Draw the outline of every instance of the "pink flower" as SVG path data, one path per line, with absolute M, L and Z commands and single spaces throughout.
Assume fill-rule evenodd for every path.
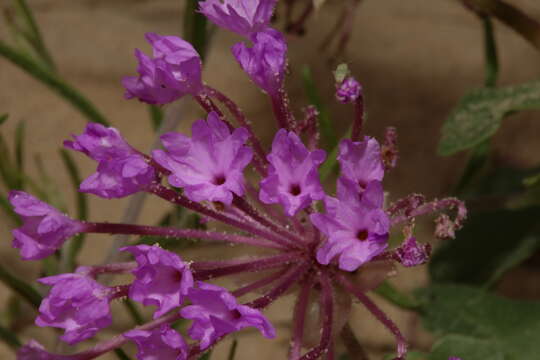
M 176 100 L 187 94 L 196 95 L 201 92 L 203 87 L 201 78 L 202 64 L 198 53 L 189 43 L 175 36 L 163 36 L 153 33 L 147 33 L 146 38 L 153 48 L 153 58 L 150 58 L 137 49 L 135 55 L 139 61 L 138 72 L 140 77 L 125 77 L 122 82 L 126 90 L 125 99 L 137 98 L 141 101 L 151 104 L 165 104 Z
M 242 68 L 256 85 L 273 97 L 282 89 L 286 64 L 287 45 L 282 34 L 274 29 L 267 29 L 266 31 L 257 33 L 252 36 L 253 45 L 251 48 L 242 43 L 235 44 L 232 49 L 233 54 Z
M 15 212 L 21 216 L 23 220 L 23 225 L 12 231 L 14 238 L 13 243 L 13 247 L 20 249 L 21 257 L 26 260 L 36 260 L 44 258 L 52 254 L 63 245 L 68 238 L 83 230 L 83 224 L 66 216 L 53 207 L 41 201 L 30 194 L 20 191 L 11 191 L 9 194 L 9 200 L 13 207 Z
M 129 294 L 130 298 L 147 306 L 152 305 L 157 306 L 158 310 L 153 314 L 156 319 L 171 310 L 182 305 L 183 301 L 189 290 L 193 285 L 193 278 L 190 270 L 187 264 L 181 260 L 179 256 L 171 252 L 164 250 L 157 246 L 140 245 L 125 247 L 119 250 L 131 252 L 134 256 L 138 266 L 133 272 L 136 278 L 130 287 Z
M 193 320 L 193 323 L 188 332 L 191 338 L 200 340 L 200 348 L 204 350 L 211 345 L 221 337 L 232 332 L 238 331 L 246 327 L 256 327 L 266 338 L 271 338 L 275 337 L 275 330 L 271 324 L 263 314 L 258 310 L 245 305 L 241 305 L 237 303 L 236 298 L 225 289 L 219 286 L 198 282 L 198 288 L 191 288 L 188 297 L 193 304 L 182 309 L 180 313 L 184 318 Z
M 261 181 L 259 197 L 261 201 L 268 204 L 279 203 L 285 208 L 286 213 L 290 216 L 295 215 L 298 211 L 307 207 L 315 200 L 320 200 L 324 198 L 325 194 L 319 179 L 318 168 L 327 156 L 323 150 L 308 151 L 299 137 L 295 133 L 280 129 L 274 139 L 271 152 L 267 157 L 270 164 L 267 177 Z
M 148 164 L 147 160 L 127 143 L 116 129 L 111 127 L 108 128 L 100 124 L 94 123 L 89 123 L 82 135 L 73 135 L 74 141 L 64 141 L 64 147 L 81 152 L 85 154 L 98 162 L 97 171 L 82 182 L 80 186 L 80 191 L 94 194 L 101 197 L 110 199 L 124 197 L 142 190 L 155 179 L 155 172 L 153 167 Z
M 338 187 L 338 199 L 329 196 L 325 199 L 326 213 L 315 213 L 310 216 L 312 223 L 328 237 L 327 241 L 317 250 L 317 261 L 325 265 L 330 263 L 334 258 L 338 257 L 339 268 L 346 271 L 353 271 L 383 252 L 386 248 L 390 224 L 387 214 L 382 210 L 383 196 L 383 190 L 380 182 L 374 181 L 368 184 L 361 198 L 356 189 L 348 182 L 339 182 Z
M 39 282 L 52 287 L 47 297 L 43 299 L 39 309 L 39 315 L 36 319 L 36 324 L 43 327 L 47 326 L 65 329 L 65 334 L 59 338 L 71 345 L 92 337 L 100 330 L 110 325 L 112 321 L 109 304 L 113 297 L 114 293 L 113 289 L 100 284 L 90 277 L 77 273 L 69 273 L 39 279 Z
M 250 162 L 253 154 L 251 148 L 245 145 L 249 135 L 246 129 L 242 128 L 235 129 L 232 133 L 224 122 L 219 119 L 216 113 L 209 113 L 207 120 L 198 120 L 192 125 L 192 138 L 178 133 L 168 133 L 162 136 L 161 139 L 167 151 L 157 150 L 153 151 L 153 158 L 162 166 L 172 172 L 169 178 L 169 183 L 174 186 L 183 188 L 187 197 L 194 201 L 217 201 L 227 204 L 231 204 L 234 194 L 240 196 L 244 195 L 244 169 Z
M 159 359 L 168 360 L 183 360 L 187 359 L 188 347 L 182 336 L 168 325 L 165 324 L 151 331 L 139 330 L 135 329 L 124 333 L 123 336 L 135 342 L 138 348 L 137 357 L 138 360 L 155 360 Z
M 274 10 L 277 0 L 207 0 L 200 3 L 200 11 L 210 20 L 218 26 L 237 33 L 242 36 L 248 37 L 252 34 L 257 32 L 264 31 L 268 26 Z

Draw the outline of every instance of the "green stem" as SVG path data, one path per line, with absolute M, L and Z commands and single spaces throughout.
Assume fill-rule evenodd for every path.
M 2 339 L 8 346 L 14 350 L 16 350 L 21 346 L 21 342 L 20 341 L 13 331 L 11 331 L 0 325 L 0 339 Z
M 143 324 L 145 322 L 142 316 L 136 307 L 136 306 L 129 298 L 124 301 L 124 305 L 126 308 L 128 312 L 136 324 L 139 325 Z
M 234 339 L 231 345 L 227 359 L 230 360 L 234 360 L 235 358 L 236 353 L 237 349 L 238 341 L 237 339 Z
M 22 280 L 16 277 L 7 271 L 0 264 L 0 280 L 8 287 L 18 294 L 34 307 L 37 308 L 40 306 L 42 299 L 41 295 L 33 287 Z
M 402 293 L 387 281 L 384 281 L 379 287 L 374 290 L 375 293 L 382 297 L 389 302 L 405 310 L 418 311 L 420 310 L 420 303 L 407 294 Z
M 64 149 L 60 149 L 60 154 L 70 177 L 72 184 L 76 190 L 76 201 L 77 205 L 78 219 L 83 220 L 87 220 L 88 206 L 86 194 L 78 191 L 79 184 L 82 182 L 78 168 L 75 162 L 68 151 Z M 76 263 L 76 258 L 84 243 L 84 234 L 80 234 L 67 242 L 62 250 L 61 266 L 63 271 L 68 272 L 74 270 Z
M 485 87 L 496 87 L 499 69 L 499 65 L 497 51 L 496 41 L 494 33 L 492 19 L 488 16 L 481 16 L 483 24 L 484 32 L 484 41 L 485 63 Z
M 70 103 L 91 121 L 103 124 L 108 126 L 108 122 L 87 98 L 83 96 L 80 92 L 62 80 L 57 76 L 45 69 L 28 56 L 11 47 L 2 41 L 0 41 L 0 54 L 33 77 L 45 84 Z

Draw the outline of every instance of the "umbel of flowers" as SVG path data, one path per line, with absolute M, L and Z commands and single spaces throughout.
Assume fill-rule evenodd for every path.
M 74 272 L 39 279 L 51 290 L 40 306 L 36 325 L 63 329 L 62 342 L 75 344 L 92 337 L 112 323 L 111 301 L 125 297 L 154 309 L 153 320 L 81 352 L 63 355 L 49 353 L 37 342 L 31 341 L 18 351 L 18 360 L 49 359 L 87 360 L 96 358 L 129 342 L 136 343 L 138 360 L 194 359 L 225 336 L 248 327 L 256 328 L 264 337 L 273 338 L 276 332 L 262 311 L 282 295 L 295 293 L 296 301 L 291 324 L 292 332 L 289 360 L 334 359 L 334 341 L 340 331 L 335 315 L 346 316 L 349 309 L 338 308 L 337 293 L 345 293 L 362 304 L 395 336 L 397 344 L 396 359 L 406 359 L 407 344 L 399 329 L 365 293 L 383 281 L 394 262 L 410 268 L 428 261 L 430 247 L 417 242 L 413 234 L 414 217 L 451 209 L 455 214 L 453 220 L 445 213 L 437 218 L 436 236 L 450 238 L 465 218 L 466 210 L 461 202 L 453 198 L 429 202 L 416 193 L 386 206 L 382 183 L 385 173 L 397 164 L 396 130 L 389 128 L 382 146 L 376 139 L 362 135 L 363 101 L 360 84 L 349 75 L 338 82 L 336 95 L 339 102 L 355 104 L 355 111 L 350 138 L 341 141 L 337 158 L 341 169 L 333 196 L 323 188 L 318 174 L 319 167 L 326 159 L 326 152 L 318 148 L 317 112 L 308 106 L 303 120 L 294 119 L 284 87 L 287 46 L 283 36 L 268 26 L 276 0 L 242 1 L 206 0 L 199 10 L 217 25 L 245 36 L 245 41 L 232 46 L 232 54 L 253 82 L 268 95 L 279 127 L 269 151 L 264 149 L 243 113 L 235 103 L 219 91 L 204 84 L 201 79 L 201 60 L 191 45 L 180 38 L 149 33 L 146 37 L 153 49 L 152 57 L 136 50 L 139 76 L 125 78 L 126 98 L 136 98 L 149 104 L 165 104 L 190 95 L 207 111 L 207 117 L 193 122 L 191 136 L 174 132 L 164 134 L 161 138 L 164 149 L 145 154 L 130 146 L 117 130 L 89 123 L 84 132 L 65 142 L 67 148 L 84 153 L 97 162 L 96 172 L 81 183 L 80 190 L 108 199 L 121 198 L 140 192 L 146 192 L 236 230 L 225 232 L 192 229 L 76 221 L 25 192 L 11 191 L 10 202 L 23 220 L 23 225 L 13 231 L 15 245 L 25 260 L 37 260 L 51 255 L 76 233 L 94 233 L 152 235 L 247 245 L 267 249 L 268 254 L 259 258 L 187 262 L 177 254 L 155 246 L 133 244 L 119 250 L 132 255 L 134 261 L 80 267 Z M 319 305 L 320 341 L 311 348 L 305 342 L 306 312 L 314 298 Z M 232 291 L 210 283 L 214 278 L 263 271 L 265 275 Z M 123 285 L 107 286 L 99 281 L 99 275 L 133 273 L 134 281 Z M 388 244 L 390 228 L 403 227 L 404 242 L 392 250 Z M 187 333 L 182 335 L 171 326 L 180 318 L 192 321 Z M 379 271 L 375 282 L 357 275 L 368 271 Z M 248 182 L 245 173 L 251 164 L 256 174 L 254 183 Z M 221 111 L 224 107 L 231 114 L 231 120 Z M 252 301 L 242 300 L 251 293 Z

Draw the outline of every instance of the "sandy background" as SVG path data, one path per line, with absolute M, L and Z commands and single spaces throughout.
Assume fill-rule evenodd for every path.
M 391 125 L 398 126 L 401 155 L 399 167 L 386 178 L 386 188 L 394 198 L 412 192 L 421 192 L 430 197 L 444 195 L 459 175 L 465 157 L 439 158 L 435 153 L 441 125 L 451 108 L 467 90 L 481 85 L 483 81 L 482 35 L 480 23 L 456 1 L 444 0 L 366 0 L 359 8 L 346 58 L 353 72 L 365 87 L 369 117 L 365 132 L 380 137 L 385 127 Z M 149 51 L 142 34 L 151 31 L 163 34 L 181 34 L 183 4 L 182 0 L 29 0 L 48 46 L 64 78 L 87 95 L 135 147 L 147 150 L 153 141 L 152 131 L 145 106 L 135 101 L 124 101 L 120 78 L 135 73 L 136 62 L 132 54 L 135 47 Z M 57 181 L 71 209 L 73 194 L 58 154 L 59 145 L 70 133 L 81 133 L 86 119 L 43 86 L 4 60 L 0 58 L 0 113 L 9 113 L 12 119 L 0 129 L 9 140 L 17 120 L 25 119 L 28 128 L 27 155 L 30 174 L 37 175 L 32 160 L 34 152 L 41 155 L 51 176 Z M 219 31 L 215 37 L 204 74 L 205 82 L 225 92 L 239 103 L 268 144 L 274 129 L 266 99 L 248 80 L 229 53 L 229 47 L 240 39 L 229 33 Z M 340 1 L 334 1 L 308 23 L 308 34 L 302 38 L 290 38 L 290 76 L 287 80 L 294 106 L 298 109 L 306 103 L 299 80 L 301 65 L 310 64 L 324 98 L 332 99 L 332 78 L 325 54 L 321 54 L 316 47 L 331 25 L 339 9 Z M 531 166 L 540 162 L 540 151 L 538 113 L 529 112 L 506 120 L 495 140 L 495 147 L 501 158 L 518 166 Z M 540 78 L 540 54 L 526 42 L 502 25 L 496 24 L 501 66 L 501 84 L 510 84 Z M 240 334 L 239 359 L 284 359 L 287 346 L 291 299 L 284 299 L 271 308 L 269 313 L 279 329 L 278 341 L 266 341 L 250 331 Z M 360 308 L 356 307 L 352 314 L 353 329 L 376 359 L 393 348 L 392 338 Z M 9 231 L 13 225 L 6 219 L 0 219 L 0 262 L 20 275 L 32 280 L 38 276 L 35 264 L 20 261 L 16 252 L 11 248 Z M 427 349 L 430 341 L 414 317 L 381 302 L 416 347 Z M 119 221 L 127 204 L 126 200 L 106 201 L 91 196 L 91 220 Z M 83 263 L 88 264 L 100 262 L 110 243 L 109 237 L 91 237 L 84 251 Z M 520 276 L 521 281 L 512 285 L 512 293 L 525 297 L 539 296 L 538 279 Z M 400 274 L 395 282 L 405 289 L 412 289 L 422 284 L 425 279 L 422 268 Z M 332 100 L 329 104 L 337 130 L 345 129 L 350 118 L 350 108 L 338 105 Z M 140 223 L 153 223 L 164 210 L 163 203 L 151 199 L 145 204 Z M 187 128 L 197 115 L 197 110 L 188 106 L 180 110 L 167 109 L 168 113 L 181 117 L 181 128 Z M 23 338 L 34 337 L 53 347 L 50 334 L 40 328 L 24 331 Z M 540 3 L 534 0 L 508 1 L 523 6 L 535 18 L 540 19 Z M 85 176 L 93 170 L 94 163 L 78 155 Z M 225 358 L 227 343 L 216 348 L 216 360 Z M 7 301 L 10 292 L 0 287 L 0 304 Z M 14 358 L 0 343 L 0 358 Z M 120 319 L 111 330 L 125 329 L 125 321 Z M 208 249 L 200 255 L 210 257 L 217 251 Z M 5 26 L 0 24 L 0 36 L 7 37 Z

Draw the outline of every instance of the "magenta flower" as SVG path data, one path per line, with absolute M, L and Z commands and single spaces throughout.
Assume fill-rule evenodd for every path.
M 135 342 L 138 348 L 137 357 L 138 360 L 155 360 L 159 359 L 168 360 L 183 360 L 187 359 L 188 351 L 188 347 L 182 336 L 168 325 L 162 325 L 162 326 L 151 331 L 139 330 L 137 329 L 129 331 L 123 334 L 123 336 Z
M 263 90 L 272 96 L 274 96 L 282 89 L 286 64 L 286 59 L 287 45 L 283 36 L 280 32 L 272 29 L 267 29 L 266 31 L 257 33 L 252 36 L 253 46 L 250 48 L 243 43 L 237 43 L 232 48 L 233 54 L 242 68 L 249 76 L 253 82 Z
M 115 295 L 114 290 L 98 283 L 92 278 L 80 273 L 69 273 L 39 279 L 39 282 L 52 287 L 47 297 L 43 299 L 39 309 L 39 315 L 36 319 L 36 325 L 43 327 L 53 327 L 65 329 L 65 334 L 59 338 L 71 345 L 92 337 L 100 330 L 110 325 L 112 321 L 109 304 Z
M 30 340 L 29 342 L 20 348 L 17 352 L 16 360 L 59 360 L 65 358 L 64 356 L 56 355 L 47 352 L 41 344 L 34 340 Z
M 217 201 L 227 204 L 231 204 L 234 194 L 240 196 L 244 195 L 244 180 L 243 171 L 252 159 L 253 152 L 250 148 L 244 145 L 249 136 L 247 130 L 243 128 L 236 129 L 231 133 L 226 124 L 218 118 L 217 114 L 212 112 L 208 116 L 207 121 L 199 120 L 192 125 L 192 138 L 178 133 L 168 133 L 162 136 L 161 139 L 167 151 L 157 150 L 153 151 L 153 158 L 162 166 L 171 171 L 168 182 L 173 186 L 183 188 L 187 197 L 194 201 Z
M 237 33 L 242 36 L 248 37 L 254 33 L 264 31 L 268 26 L 274 10 L 277 0 L 252 0 L 248 1 L 236 0 L 207 0 L 200 3 L 200 11 L 210 20 L 218 26 Z
M 183 308 L 180 313 L 184 318 L 193 320 L 193 323 L 189 330 L 190 337 L 200 341 L 200 349 L 203 350 L 207 348 L 221 337 L 232 332 L 238 331 L 246 327 L 256 327 L 266 338 L 271 338 L 275 337 L 275 329 L 260 311 L 245 305 L 238 305 L 235 297 L 224 288 L 214 285 L 198 282 L 198 288 L 192 288 L 189 293 L 188 297 L 192 304 Z
M 20 191 L 11 191 L 9 194 L 9 200 L 13 207 L 15 212 L 20 215 L 23 220 L 23 225 L 12 231 L 14 238 L 13 243 L 13 247 L 20 249 L 21 257 L 25 260 L 36 260 L 44 258 L 52 254 L 61 247 L 68 238 L 83 230 L 83 224 L 66 216 L 53 207 L 41 201 L 30 194 Z
M 135 55 L 139 62 L 138 70 L 139 77 L 125 77 L 122 82 L 126 90 L 125 99 L 137 98 L 141 101 L 151 104 L 165 104 L 176 100 L 187 94 L 196 95 L 202 91 L 203 87 L 201 77 L 202 66 L 200 56 L 189 43 L 175 36 L 163 36 L 153 33 L 148 33 L 144 36 L 153 48 L 153 58 L 150 58 L 137 49 Z
M 417 242 L 415 237 L 410 237 L 398 248 L 394 252 L 396 258 L 403 266 L 408 267 L 412 267 L 424 264 L 428 261 L 431 251 L 431 246 L 428 244 L 421 244 Z
M 346 138 L 340 142 L 338 160 L 340 164 L 341 172 L 341 177 L 346 179 L 354 183 L 358 192 L 363 192 L 369 182 L 374 181 L 382 181 L 384 174 L 384 170 L 379 143 L 373 138 L 365 137 L 363 141 L 354 142 Z
M 183 301 L 189 290 L 193 285 L 193 278 L 190 270 L 187 264 L 181 260 L 179 256 L 171 252 L 164 250 L 157 246 L 139 245 L 135 246 L 125 247 L 119 250 L 131 252 L 134 256 L 138 266 L 133 272 L 136 278 L 130 287 L 129 294 L 130 298 L 143 304 L 146 306 L 153 305 L 158 308 L 153 317 L 157 318 L 171 310 L 182 305 Z
M 318 250 L 317 255 L 318 262 L 325 265 L 329 264 L 335 256 L 339 256 L 339 268 L 346 271 L 353 271 L 383 252 L 386 248 L 390 223 L 387 214 L 382 210 L 383 198 L 383 189 L 379 182 L 373 181 L 368 184 L 362 197 L 360 199 L 355 188 L 348 183 L 338 183 L 338 198 L 327 197 L 325 201 L 326 213 L 315 213 L 310 216 L 312 223 L 329 238 Z
M 325 194 L 319 179 L 318 168 L 325 159 L 326 155 L 325 151 L 321 150 L 308 151 L 299 137 L 295 133 L 280 129 L 274 139 L 271 152 L 267 157 L 270 164 L 267 177 L 261 181 L 259 197 L 261 201 L 267 204 L 280 203 L 289 217 L 295 215 L 298 211 L 307 207 L 315 200 L 320 200 L 324 198 Z
M 141 191 L 156 178 L 154 169 L 141 154 L 130 146 L 122 137 L 116 128 L 108 127 L 96 123 L 89 123 L 82 135 L 73 135 L 74 141 L 64 141 L 64 147 L 81 152 L 98 162 L 97 172 L 93 174 L 83 181 L 80 186 L 80 191 L 94 194 L 104 198 L 120 198 Z
M 351 103 L 357 100 L 360 95 L 362 91 L 362 87 L 360 83 L 355 79 L 349 75 L 344 81 L 337 85 L 336 94 L 336 98 L 340 103 L 345 104 Z

